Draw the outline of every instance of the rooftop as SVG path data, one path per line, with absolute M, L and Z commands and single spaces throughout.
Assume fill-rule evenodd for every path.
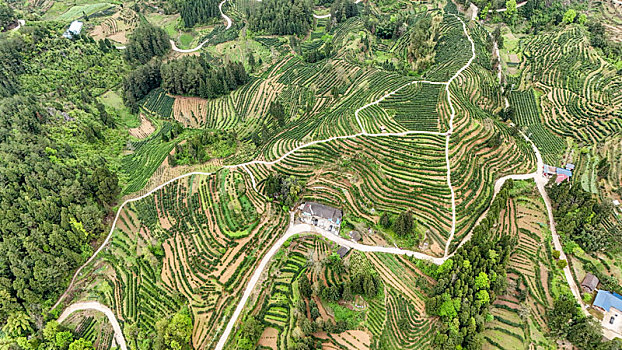
M 306 202 L 303 207 L 302 212 L 314 216 L 318 216 L 332 221 L 336 223 L 340 223 L 342 216 L 342 211 L 336 208 L 315 202 Z
M 599 282 L 599 279 L 594 275 L 590 273 L 587 273 L 581 284 L 583 286 L 587 286 L 591 288 L 592 290 L 595 289 Z
M 593 305 L 601 308 L 608 312 L 611 307 L 613 307 L 618 310 L 622 311 L 622 296 L 616 293 L 611 292 L 602 290 L 599 290 L 595 299 Z
M 349 247 L 342 246 L 338 249 L 337 254 L 342 258 L 348 253 L 350 249 Z
M 79 35 L 83 26 L 82 22 L 77 20 L 72 22 L 71 23 L 69 27 L 65 32 L 63 35 L 66 38 L 70 39 L 75 35 Z

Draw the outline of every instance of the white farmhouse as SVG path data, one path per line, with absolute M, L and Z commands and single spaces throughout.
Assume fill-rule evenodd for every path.
M 314 202 L 307 202 L 302 206 L 301 213 L 301 221 L 314 225 L 328 231 L 338 233 L 340 228 L 342 217 L 342 211 L 336 208 Z
M 66 38 L 70 39 L 77 35 L 79 35 L 81 31 L 83 26 L 83 22 L 77 20 L 72 22 L 71 23 L 69 27 L 62 36 Z

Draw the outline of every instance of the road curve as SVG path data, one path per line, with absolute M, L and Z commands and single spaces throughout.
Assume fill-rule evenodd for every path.
M 252 292 L 259 281 L 263 272 L 276 252 L 280 249 L 285 242 L 296 235 L 308 235 L 312 234 L 319 235 L 329 240 L 352 249 L 365 252 L 385 253 L 412 256 L 419 259 L 428 261 L 438 265 L 442 264 L 447 258 L 442 258 L 432 257 L 418 252 L 391 247 L 370 246 L 357 243 L 343 238 L 335 234 L 331 233 L 309 224 L 294 224 L 294 213 L 291 211 L 288 229 L 284 235 L 278 240 L 264 256 L 251 277 L 237 306 L 217 344 L 214 350 L 223 350 L 226 343 Z
M 496 13 L 501 13 L 507 11 L 507 8 L 499 8 L 501 9 L 492 10 L 488 10 L 489 13 L 498 12 Z M 525 5 L 528 1 L 523 1 L 525 2 L 519 3 L 516 6 L 517 9 Z
M 87 310 L 94 310 L 98 311 L 102 313 L 107 317 L 113 328 L 114 332 L 115 341 L 120 350 L 127 350 L 126 343 L 120 326 L 113 312 L 106 306 L 96 301 L 86 301 L 73 304 L 63 311 L 63 312 L 57 320 L 58 323 L 62 323 L 68 316 L 74 312 L 78 311 Z
M 200 49 L 207 43 L 208 43 L 209 39 L 204 41 L 194 48 L 190 49 L 180 49 L 178 48 L 173 40 L 170 40 L 171 46 L 173 51 L 179 52 L 182 53 L 189 53 L 194 52 Z
M 222 17 L 224 18 L 227 23 L 227 24 L 225 29 L 229 29 L 232 25 L 232 21 L 231 18 L 224 14 L 223 10 L 222 12 L 222 7 L 227 0 L 223 0 L 219 3 L 218 7 Z
M 22 19 L 18 19 L 17 21 L 18 25 L 14 28 L 10 30 L 12 31 L 16 31 L 20 29 L 21 27 L 25 26 L 26 21 Z

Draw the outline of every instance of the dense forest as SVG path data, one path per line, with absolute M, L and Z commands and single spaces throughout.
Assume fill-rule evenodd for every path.
M 304 184 L 294 176 L 287 177 L 277 173 L 278 174 L 269 174 L 265 180 L 264 191 L 268 197 L 279 202 L 283 205 L 289 208 L 298 202 L 300 194 L 301 194 L 304 188 Z
M 485 322 L 489 314 L 489 307 L 495 299 L 506 287 L 506 267 L 515 242 L 509 235 L 503 234 L 499 237 L 493 237 L 490 231 L 503 206 L 506 202 L 513 185 L 511 181 L 505 184 L 493 203 L 487 216 L 475 229 L 471 240 L 467 242 L 457 250 L 454 256 L 438 267 L 435 278 L 438 282 L 434 289 L 433 293 L 426 304 L 426 311 L 431 315 L 440 316 L 441 326 L 434 340 L 435 347 L 442 349 L 480 349 L 482 344 L 481 333 L 484 329 Z
M 162 83 L 161 87 L 169 93 L 177 95 L 189 95 L 198 96 L 204 98 L 212 98 L 223 95 L 248 82 L 250 78 L 247 73 L 242 63 L 236 62 L 228 62 L 219 67 L 210 64 L 201 56 L 187 56 L 180 59 L 171 61 L 162 65 L 160 71 L 162 79 Z
M 433 21 L 433 18 L 429 16 L 425 16 L 414 24 L 413 28 L 410 33 L 410 44 L 407 51 L 407 58 L 411 64 L 411 68 L 416 71 L 421 71 L 427 69 L 433 64 L 435 56 L 436 37 L 440 20 Z
M 590 193 L 585 191 L 579 186 L 571 186 L 569 182 L 565 182 L 559 185 L 550 185 L 547 190 L 553 202 L 554 214 L 558 232 L 575 242 L 586 252 L 601 251 L 615 247 L 619 248 L 622 240 L 622 231 L 618 225 L 604 227 L 605 222 L 613 213 L 613 205 L 609 202 L 599 202 Z
M 310 30 L 313 22 L 312 11 L 313 2 L 310 0 L 265 0 L 255 6 L 249 7 L 247 14 L 250 29 L 254 31 L 263 32 L 276 35 L 304 35 Z
M 188 28 L 200 24 L 207 23 L 211 18 L 220 17 L 220 13 L 218 7 L 219 0 L 183 0 L 179 6 L 179 10 L 184 26 Z
M 139 108 L 139 101 L 144 97 L 152 90 L 160 86 L 162 80 L 160 73 L 160 64 L 157 62 L 152 62 L 138 67 L 126 76 L 123 81 L 123 98 L 124 104 L 131 108 L 134 113 L 138 112 Z
M 176 95 L 190 95 L 205 98 L 214 98 L 226 94 L 242 85 L 246 84 L 251 79 L 240 62 L 229 62 L 220 67 L 210 64 L 201 56 L 188 56 L 162 64 L 155 61 L 139 66 L 127 75 L 123 80 L 124 103 L 135 112 L 139 110 L 139 101 L 155 88 L 161 87 L 168 93 Z
M 162 56 L 170 52 L 171 48 L 170 39 L 167 33 L 162 29 L 154 26 L 145 21 L 140 24 L 140 25 L 131 35 L 125 50 L 125 57 L 129 62 L 134 63 L 145 64 L 152 58 L 156 56 Z
M 64 290 L 72 272 L 92 254 L 91 242 L 99 239 L 106 230 L 105 217 L 110 213 L 120 191 L 118 178 L 104 157 L 107 147 L 93 146 L 103 144 L 107 137 L 116 134 L 115 118 L 91 95 L 119 83 L 118 75 L 124 71 L 120 54 L 84 36 L 72 41 L 61 37 L 63 28 L 54 24 L 33 24 L 8 37 L 0 36 L 0 73 L 3 77 L 0 94 L 0 211 L 0 324 L 4 324 L 4 343 L 8 346 L 19 342 L 22 349 L 34 349 L 38 343 L 51 345 L 47 349 L 56 349 L 54 342 L 62 337 L 73 350 L 89 347 L 88 342 L 67 336 L 66 331 L 48 323 L 44 332 L 45 316 L 49 308 Z M 102 71 L 100 64 L 116 71 L 113 77 Z M 46 335 L 52 334 L 54 341 L 50 340 Z M 29 336 L 30 342 L 23 341 Z
M 331 6 L 331 21 L 333 21 L 333 24 L 340 23 L 347 19 L 358 15 L 359 11 L 357 5 L 353 1 L 347 0 L 335 0 Z

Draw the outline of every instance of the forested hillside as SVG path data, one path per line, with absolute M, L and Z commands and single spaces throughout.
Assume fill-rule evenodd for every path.
M 118 73 L 125 69 L 117 52 L 86 37 L 71 41 L 61 37 L 61 27 L 48 24 L 37 24 L 8 36 L 0 36 L 0 64 L 2 75 L 0 94 L 0 209 L 0 320 L 0 324 L 7 324 L 3 331 L 10 337 L 26 336 L 43 327 L 45 313 L 63 291 L 74 270 L 93 253 L 91 243 L 98 240 L 107 230 L 106 218 L 110 213 L 120 191 L 119 182 L 114 169 L 114 154 L 106 153 L 110 146 L 118 142 L 115 115 L 108 112 L 104 106 L 97 102 L 94 95 L 119 83 Z
M 303 35 L 309 31 L 313 22 L 312 11 L 313 2 L 310 0 L 266 0 L 261 2 L 261 6 L 251 6 L 247 12 L 250 29 L 276 35 Z
M 179 12 L 185 27 L 192 27 L 198 24 L 203 24 L 208 22 L 212 18 L 221 16 L 218 7 L 219 0 L 182 0 L 179 6 L 180 7 Z

